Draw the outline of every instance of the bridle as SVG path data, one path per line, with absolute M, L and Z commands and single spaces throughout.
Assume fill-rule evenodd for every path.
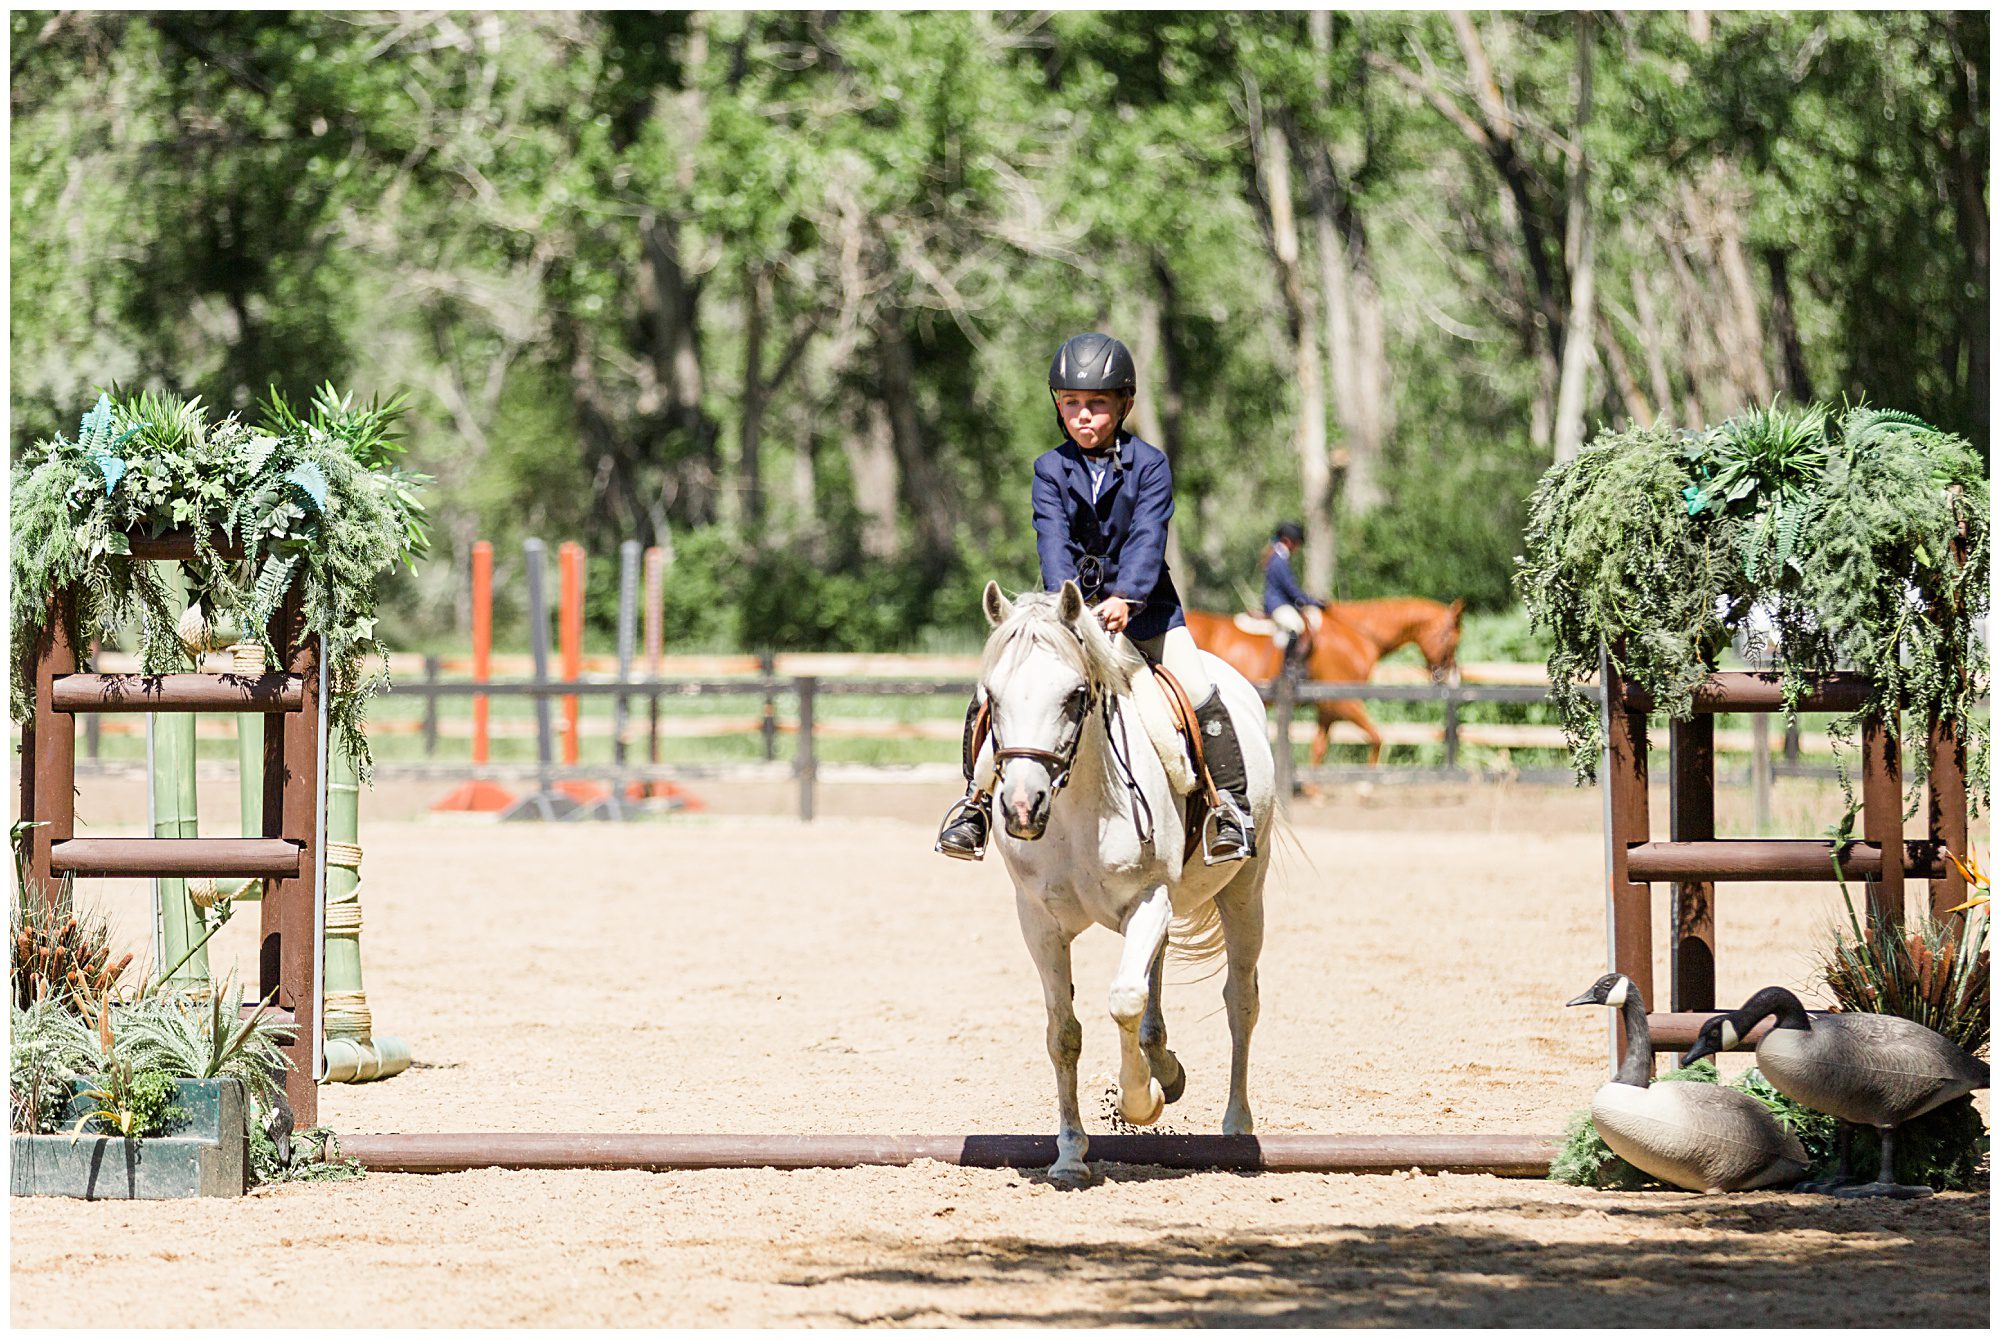
M 1083 724 L 1099 696 L 1097 686 L 1086 677 L 1086 681 L 1070 694 L 1063 707 L 1064 730 L 1056 749 L 1047 749 L 1023 746 L 1005 747 L 1001 738 L 996 711 L 992 716 L 991 729 L 996 767 L 1004 766 L 1006 761 L 1017 758 L 1038 762 L 1050 771 L 1051 779 L 1051 794 L 1059 794 L 1067 784 L 1081 740 Z
M 1122 751 L 1119 738 L 1124 734 L 1124 714 L 1116 709 L 1116 695 L 1101 689 L 1087 673 L 1084 682 L 1066 699 L 1063 710 L 1064 731 L 1056 749 L 1005 746 L 1000 736 L 997 713 L 989 711 L 990 728 L 996 774 L 1009 759 L 1019 758 L 1040 763 L 1050 772 L 1051 800 L 1067 786 L 1081 741 L 1084 724 L 1094 707 L 1100 712 L 1110 750 L 1123 784 L 1134 801 L 1132 815 L 1135 831 L 1142 846 L 1151 843 L 1154 828 L 1151 808 L 1135 775 L 1130 758 L 1130 741 L 1125 739 Z M 1080 644 L 1083 638 L 1072 629 Z M 1114 732 L 1114 718 L 1119 728 Z

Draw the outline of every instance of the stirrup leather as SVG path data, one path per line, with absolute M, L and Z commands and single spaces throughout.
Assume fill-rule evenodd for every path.
M 990 823 L 985 807 L 991 798 L 982 793 L 973 793 L 960 798 L 947 810 L 934 850 L 951 858 L 979 862 L 984 856 L 990 831 Z M 977 834 L 968 845 L 948 845 L 945 838 L 962 825 Z

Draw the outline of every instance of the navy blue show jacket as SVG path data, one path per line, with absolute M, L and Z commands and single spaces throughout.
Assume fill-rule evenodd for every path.
M 1168 524 L 1175 508 L 1171 470 L 1166 453 L 1130 433 L 1122 434 L 1096 501 L 1092 501 L 1090 472 L 1080 448 L 1070 441 L 1042 454 L 1035 462 L 1032 497 L 1034 523 L 1044 589 L 1057 591 L 1064 580 L 1076 580 L 1091 604 L 1114 595 L 1135 606 L 1125 633 L 1134 640 L 1147 640 L 1186 624 L 1181 602 L 1165 560 Z
M 1282 547 L 1274 543 L 1265 570 L 1264 612 L 1268 615 L 1283 605 L 1289 604 L 1302 610 L 1307 607 L 1325 607 L 1325 602 L 1310 596 L 1300 587 L 1293 574 L 1289 556 Z

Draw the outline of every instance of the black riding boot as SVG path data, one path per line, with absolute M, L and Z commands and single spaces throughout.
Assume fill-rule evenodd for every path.
M 976 786 L 973 780 L 978 749 L 983 740 L 975 738 L 982 705 L 976 695 L 968 708 L 962 739 L 962 765 L 967 784 L 967 793 L 948 810 L 934 850 L 956 859 L 976 861 L 983 859 L 989 835 L 990 818 L 989 813 L 990 797 Z
M 1282 672 L 1296 678 L 1302 675 L 1305 664 L 1306 640 L 1303 634 L 1293 634 L 1288 636 L 1284 649 L 1283 656 Z
M 1201 728 L 1203 755 L 1209 778 L 1223 803 L 1211 810 L 1203 836 L 1204 862 L 1214 865 L 1250 858 L 1256 854 L 1254 825 L 1247 794 L 1247 776 L 1240 742 L 1219 691 L 1213 688 L 1207 699 L 1194 709 Z

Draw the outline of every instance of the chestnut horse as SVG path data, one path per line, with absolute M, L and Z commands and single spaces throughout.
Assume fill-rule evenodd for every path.
M 1440 682 L 1455 669 L 1464 600 L 1456 600 L 1448 605 L 1418 596 L 1329 604 L 1312 639 L 1305 676 L 1319 682 L 1360 682 L 1368 680 L 1381 657 L 1414 642 L 1424 657 L 1434 680 Z M 1255 683 L 1276 678 L 1282 655 L 1270 636 L 1246 633 L 1236 626 L 1233 615 L 1185 610 L 1188 626 L 1198 646 L 1229 663 Z M 1318 725 L 1310 753 L 1312 765 L 1319 766 L 1327 752 L 1331 723 L 1342 718 L 1356 725 L 1368 738 L 1368 764 L 1378 765 L 1384 741 L 1360 701 L 1347 699 L 1318 703 Z

